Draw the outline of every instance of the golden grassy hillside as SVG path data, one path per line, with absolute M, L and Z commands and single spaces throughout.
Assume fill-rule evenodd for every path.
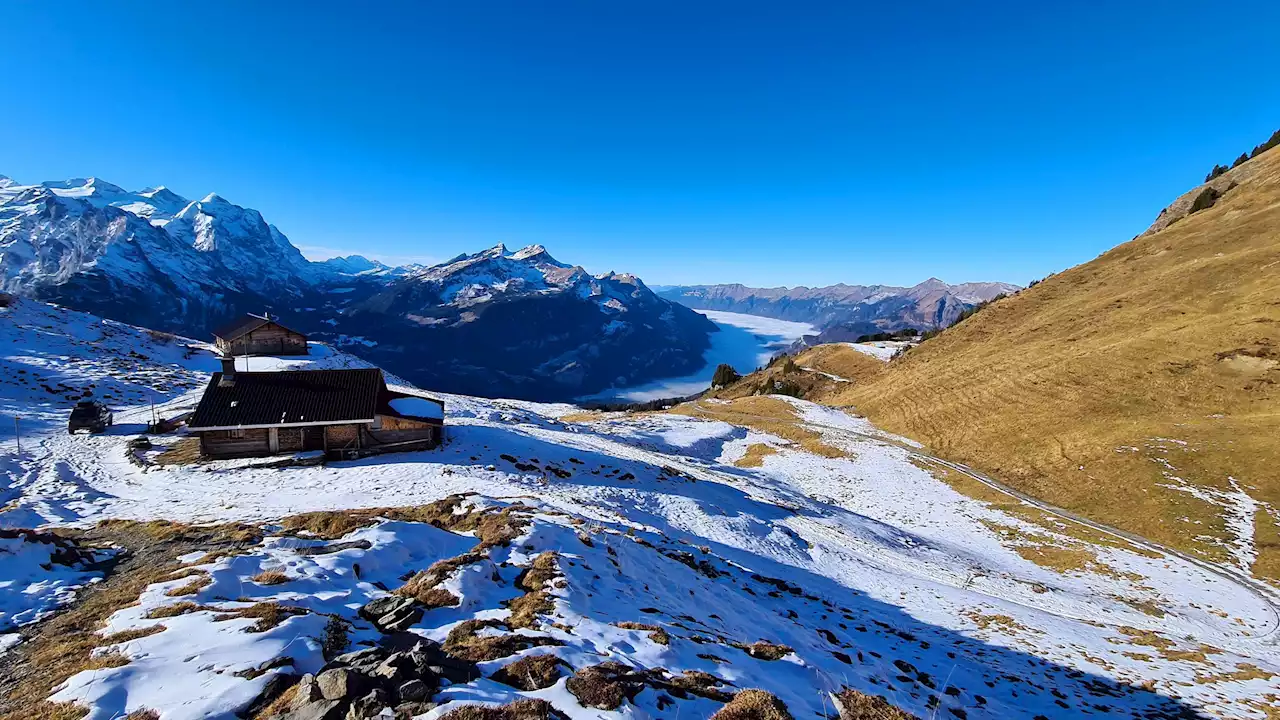
M 824 402 L 853 406 L 885 429 L 922 441 L 936 454 L 974 466 L 1033 495 L 1115 526 L 1220 562 L 1249 566 L 1256 575 L 1280 581 L 1280 264 L 1280 148 L 1265 153 L 1213 182 L 1226 193 L 1211 208 L 1187 215 L 1194 190 L 1165 212 L 1153 231 L 993 305 L 925 343 L 878 372 L 858 372 L 857 382 L 837 384 L 824 393 Z M 1247 555 L 1252 543 L 1258 548 L 1256 562 Z

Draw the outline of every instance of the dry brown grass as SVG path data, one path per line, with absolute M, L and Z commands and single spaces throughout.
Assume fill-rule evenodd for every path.
M 494 680 L 525 691 L 532 691 L 547 688 L 555 684 L 562 675 L 561 668 L 565 665 L 562 660 L 552 655 L 534 655 L 519 660 L 504 666 L 490 676 Z
M 154 608 L 147 612 L 146 617 L 149 619 L 158 619 L 172 617 L 192 612 L 206 610 L 211 610 L 212 608 L 188 601 L 180 602 Z
M 256 583 L 263 585 L 274 585 L 283 584 L 288 582 L 292 579 L 283 571 L 275 570 L 265 570 L 253 576 L 251 580 Z
M 1138 629 L 1128 626 L 1119 626 L 1118 631 L 1130 638 L 1130 644 L 1153 648 L 1163 659 L 1174 661 L 1183 661 L 1199 663 L 1208 663 L 1207 656 L 1222 653 L 1220 649 L 1205 645 L 1200 645 L 1193 649 L 1177 649 L 1174 642 L 1154 631 Z
M 170 597 L 178 597 L 196 594 L 202 589 L 212 584 L 212 577 L 206 573 L 191 575 L 192 580 L 178 587 L 169 590 L 165 594 Z
M 596 665 L 577 670 L 566 682 L 566 688 L 583 706 L 602 710 L 616 710 L 628 699 L 634 697 L 645 685 L 645 678 L 631 668 L 620 663 L 611 661 Z
M 1163 487 L 1161 457 L 1173 464 L 1177 475 L 1201 486 L 1227 490 L 1233 476 L 1259 500 L 1280 506 L 1280 366 L 1238 358 L 1275 359 L 1280 335 L 1280 152 L 1272 150 L 1245 164 L 1255 166 L 1215 206 L 1111 250 L 1095 260 L 1058 274 L 1015 296 L 1000 301 L 918 347 L 878 375 L 840 390 L 833 402 L 852 405 L 882 427 L 926 443 L 937 454 L 976 466 L 1034 496 L 1152 539 L 1221 562 L 1226 556 L 1223 546 L 1197 536 L 1229 537 L 1221 508 Z M 1262 552 L 1254 573 L 1276 580 L 1276 547 Z M 1153 437 L 1186 440 L 1186 450 L 1159 451 L 1151 447 Z
M 848 453 L 823 443 L 821 433 L 804 426 L 794 407 L 784 400 L 775 397 L 759 396 L 745 396 L 725 402 L 710 402 L 700 401 L 681 404 L 669 411 L 673 413 L 719 420 L 736 425 L 749 427 L 794 442 L 806 451 L 823 457 L 834 458 L 848 457 Z
M 148 709 L 141 709 L 132 712 L 124 716 L 121 720 L 160 720 L 160 713 L 154 710 Z
M 1252 680 L 1259 680 L 1268 681 L 1275 677 L 1275 674 L 1258 667 L 1250 663 L 1237 663 L 1234 671 L 1208 674 L 1197 674 L 1195 682 L 1202 684 L 1229 682 L 1242 682 Z
M 500 508 L 490 508 L 459 513 L 454 511 L 460 508 L 468 495 L 453 495 L 428 505 L 313 512 L 292 516 L 281 521 L 284 531 L 305 534 L 326 539 L 336 539 L 354 530 L 371 526 L 381 518 L 410 522 L 423 522 L 453 532 L 472 532 L 480 541 L 481 548 L 507 544 L 528 528 L 531 509 L 518 504 Z
M 566 717 L 546 701 L 539 699 L 521 699 L 509 704 L 497 707 L 474 705 L 464 705 L 441 716 L 440 720 L 556 720 Z
M 287 606 L 274 602 L 259 602 L 249 607 L 219 614 L 214 616 L 213 621 L 218 622 L 236 619 L 256 619 L 255 623 L 248 628 L 247 632 L 256 633 L 265 632 L 279 625 L 292 616 L 306 614 L 306 609 Z
M 559 577 L 558 562 L 559 555 L 554 551 L 546 551 L 535 557 L 530 566 L 517 577 L 516 586 L 526 591 L 524 595 L 513 600 L 508 604 L 511 614 L 508 620 L 509 625 L 516 628 L 536 628 L 538 616 L 551 613 L 554 609 L 554 602 L 551 595 L 544 590 L 546 584 Z
M 199 438 L 193 437 L 186 437 L 176 441 L 163 451 L 156 455 L 153 461 L 156 465 L 171 466 L 191 465 L 200 462 L 202 458 Z
M 886 370 L 889 364 L 842 344 L 819 345 L 800 352 L 794 360 L 799 367 L 808 367 L 846 379 L 853 383 L 859 383 L 868 381 Z M 831 388 L 838 391 L 846 383 L 838 383 Z
M 78 720 L 88 714 L 90 709 L 67 702 L 55 703 L 45 700 L 41 700 L 31 705 L 25 706 L 0 716 L 4 720 Z
M 663 645 L 670 645 L 670 636 L 664 628 L 656 625 L 631 621 L 615 622 L 614 625 L 620 628 L 643 631 L 647 631 L 649 639 L 656 643 Z
M 487 560 L 487 553 L 473 551 L 435 562 L 426 570 L 417 572 L 399 588 L 393 592 L 398 595 L 415 598 L 424 604 L 428 604 L 428 600 L 438 588 L 438 585 L 448 579 L 458 569 Z
M 427 609 L 433 609 L 445 607 L 455 607 L 461 604 L 461 599 L 446 589 L 442 588 L 431 588 L 420 593 L 414 596 L 417 601 Z
M 968 476 L 925 459 L 913 458 L 912 462 L 966 496 L 982 501 L 992 508 L 1057 534 L 1053 536 L 1023 530 L 1015 526 L 988 520 L 981 521 L 1009 547 L 1031 562 L 1059 572 L 1086 571 L 1137 582 L 1143 580 L 1140 575 L 1116 569 L 1102 561 L 1091 546 L 1100 545 L 1118 548 L 1151 558 L 1160 558 L 1158 554 L 1120 538 L 1056 516 L 1029 505 L 1014 497 L 994 489 Z M 1064 534 L 1067 539 L 1056 537 Z
M 135 633 L 101 636 L 98 631 L 116 610 L 135 604 L 146 586 L 173 579 L 173 572 L 183 569 L 176 558 L 198 548 L 205 549 L 216 548 L 226 552 L 261 539 L 261 530 L 242 525 L 192 526 L 173 523 L 141 523 L 133 521 L 107 521 L 84 533 L 92 542 L 127 546 L 132 552 L 104 581 L 88 586 L 79 593 L 76 603 L 40 624 L 26 642 L 10 651 L 17 661 L 9 673 L 0 703 L 0 716 L 6 720 L 45 718 L 67 719 L 80 717 L 85 711 L 72 705 L 47 703 L 53 688 L 81 670 L 105 667 L 128 661 L 118 654 L 94 655 L 95 649 L 141 636 Z M 177 603 L 185 612 L 198 608 L 194 603 Z
M 103 637 L 99 646 L 105 646 L 118 644 L 160 633 L 167 629 L 164 625 L 158 624 L 147 627 L 131 629 L 111 634 Z
M 777 454 L 778 450 L 769 445 L 761 443 L 754 443 L 749 445 L 743 456 L 733 463 L 735 466 L 743 468 L 754 468 L 761 467 L 764 462 L 764 458 L 770 455 Z
M 294 700 L 297 696 L 298 686 L 295 684 L 287 688 L 273 700 L 254 715 L 252 720 L 276 720 L 290 710 Z
M 779 660 L 794 651 L 791 647 L 784 645 L 761 640 L 754 643 L 731 643 L 732 646 L 744 651 L 754 658 L 772 661 Z
M 503 658 L 532 647 L 561 644 L 552 638 L 513 634 L 491 635 L 478 635 L 480 631 L 493 628 L 508 629 L 505 623 L 495 620 L 473 620 L 464 621 L 450 631 L 443 646 L 447 653 L 457 658 L 473 662 L 481 662 Z
M 186 541 L 217 545 L 225 543 L 238 544 L 253 544 L 259 542 L 264 535 L 260 527 L 238 523 L 229 523 L 217 525 L 194 525 L 164 520 L 143 521 L 118 519 L 108 519 L 100 522 L 97 526 L 99 530 L 124 535 L 137 535 L 155 542 L 167 542 Z
M 836 700 L 840 707 L 840 720 L 916 720 L 916 717 L 891 705 L 882 697 L 863 693 L 852 689 L 846 688 L 836 695 Z
M 792 716 L 783 703 L 770 693 L 756 689 L 747 689 L 739 692 L 721 709 L 711 716 L 711 720 L 793 720 Z

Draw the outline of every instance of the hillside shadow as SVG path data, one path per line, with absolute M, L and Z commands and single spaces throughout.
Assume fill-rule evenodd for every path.
M 825 576 L 722 543 L 668 521 L 673 496 L 711 517 L 726 517 L 745 545 L 773 544 L 801 561 L 809 561 L 811 547 L 781 522 L 796 515 L 837 521 L 862 531 L 862 537 L 899 550 L 905 546 L 926 552 L 934 543 L 906 530 L 782 488 L 759 488 L 777 494 L 773 498 L 756 497 L 725 483 L 692 480 L 639 457 L 622 459 L 591 447 L 593 433 L 548 438 L 532 434 L 557 424 L 544 422 L 528 427 L 452 426 L 452 444 L 439 451 L 365 459 L 351 466 L 404 462 L 455 464 L 462 453 L 477 466 L 494 465 L 520 474 L 531 496 L 553 489 L 653 528 L 653 532 L 636 534 L 656 546 L 693 550 L 683 539 L 708 547 L 712 553 L 765 578 L 781 578 L 789 590 L 780 590 L 768 582 L 752 591 L 753 601 L 768 606 L 781 599 L 809 598 L 822 627 L 808 642 L 812 667 L 773 663 L 775 672 L 795 673 L 794 682 L 833 691 L 845 686 L 890 697 L 900 704 L 917 709 L 941 717 L 1070 717 L 1197 718 L 1203 715 L 1175 698 L 1068 667 L 1010 648 L 993 645 L 910 616 L 904 609 L 871 598 Z M 748 471 L 718 465 L 717 471 L 747 477 Z M 780 617 L 796 610 L 793 603 L 776 604 Z M 709 444 L 696 448 L 704 458 L 714 448 Z M 939 680 L 964 691 L 951 695 Z M 702 618 L 716 613 L 715 607 L 702 607 Z M 900 660 L 915 670 L 906 672 L 892 661 Z M 705 663 L 704 671 L 716 673 L 715 663 Z M 880 669 L 867 674 L 861 665 Z M 673 561 L 671 573 L 684 565 Z M 565 547 L 577 547 L 566 537 Z M 829 633 L 837 642 L 822 639 Z

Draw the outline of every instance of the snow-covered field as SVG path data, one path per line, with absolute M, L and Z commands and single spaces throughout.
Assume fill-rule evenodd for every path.
M 731 312 L 698 310 L 716 323 L 721 330 L 711 335 L 711 346 L 703 354 L 704 366 L 696 372 L 678 377 L 661 379 L 633 387 L 609 389 L 581 399 L 588 400 L 639 402 L 663 398 L 684 397 L 708 389 L 717 365 L 727 363 L 741 373 L 746 374 L 768 363 L 771 358 L 805 335 L 816 333 L 816 328 L 807 323 L 787 321 Z
M 905 341 L 875 341 L 860 343 L 844 343 L 849 347 L 857 351 L 886 362 L 892 359 L 899 351 L 917 343 Z
M 459 634 L 519 641 L 514 655 L 479 661 L 482 679 L 443 685 L 423 717 L 439 718 L 460 701 L 507 702 L 522 697 L 541 697 L 572 718 L 710 717 L 721 702 L 698 695 L 679 701 L 654 684 L 612 711 L 582 706 L 564 675 L 545 688 L 522 691 L 491 676 L 514 659 L 549 653 L 576 670 L 609 660 L 672 677 L 709 672 L 722 692 L 757 686 L 778 695 L 796 719 L 833 714 L 828 693 L 846 687 L 881 696 L 922 718 L 1174 717 L 1188 708 L 1224 717 L 1260 717 L 1280 693 L 1276 608 L 1252 587 L 1188 561 L 1115 542 L 1089 542 L 1063 523 L 1059 531 L 963 495 L 920 465 L 909 446 L 842 411 L 788 399 L 809 429 L 844 456 L 819 457 L 780 437 L 716 421 L 666 414 L 601 415 L 593 423 L 564 422 L 574 407 L 446 396 L 447 443 L 439 450 L 304 467 L 268 468 L 237 461 L 158 466 L 154 458 L 184 436 L 157 436 L 135 463 L 126 444 L 150 413 L 147 388 L 163 383 L 155 398 L 166 418 L 194 405 L 213 358 L 137 331 L 25 301 L 0 313 L 0 404 L 33 419 L 19 455 L 11 437 L 0 446 L 1 527 L 86 527 L 107 518 L 264 522 L 268 537 L 236 554 L 185 559 L 203 583 L 174 598 L 191 577 L 155 582 L 137 604 L 116 610 L 101 634 L 137 631 L 97 653 L 119 653 L 128 663 L 79 673 L 57 688 L 55 699 L 91 706 L 96 719 L 152 708 L 163 718 L 233 717 L 280 672 L 316 672 L 326 663 L 318 640 L 331 616 L 350 624 L 353 645 L 381 636 L 356 610 L 435 562 L 464 553 L 478 542 L 473 533 L 441 529 L 403 517 L 368 522 L 318 552 L 325 540 L 289 531 L 275 521 L 304 511 L 417 506 L 457 493 L 475 493 L 457 513 L 525 506 L 516 536 L 447 572 L 441 585 L 459 604 L 428 609 L 409 631 L 446 644 Z M 76 389 L 92 382 L 114 397 L 118 424 L 103 436 L 68 436 L 58 423 Z M 550 604 L 530 626 L 514 624 L 510 602 L 524 594 L 520 578 L 548 552 L 555 576 L 543 586 Z M 32 584 L 31 564 L 0 556 L 0 595 Z M 261 602 L 296 608 L 268 628 L 241 613 Z M 90 578 L 69 578 L 66 591 L 33 600 L 27 611 L 48 612 Z M 1038 557 L 1065 550 L 1090 560 L 1060 571 Z M 360 361 L 318 347 L 307 363 L 329 367 Z M 299 359 L 253 359 L 254 371 L 296 365 Z M 177 600 L 194 603 L 187 611 L 157 620 Z M 259 581 L 264 571 L 284 573 L 276 582 Z

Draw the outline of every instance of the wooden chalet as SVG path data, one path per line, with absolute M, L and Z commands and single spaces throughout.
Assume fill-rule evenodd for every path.
M 225 356 L 262 355 L 303 355 L 308 354 L 307 336 L 283 326 L 265 313 L 261 315 L 248 314 L 214 331 L 215 344 L 219 352 Z
M 202 455 L 214 458 L 248 457 L 321 450 L 333 457 L 435 448 L 443 436 L 443 402 L 434 399 L 389 390 L 380 369 L 295 370 L 268 372 L 236 372 L 233 358 L 223 359 L 223 371 L 214 373 L 187 427 L 199 436 Z

